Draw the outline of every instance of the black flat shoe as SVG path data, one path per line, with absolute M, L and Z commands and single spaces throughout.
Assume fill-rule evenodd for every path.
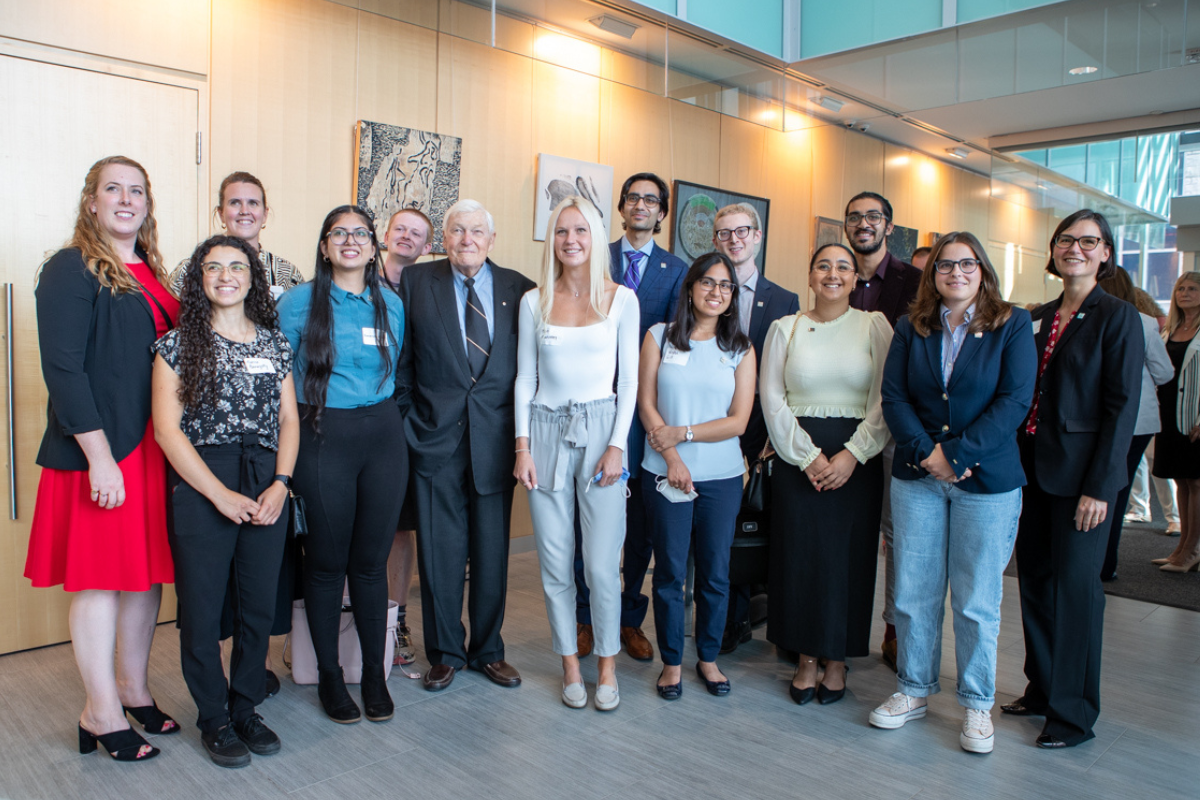
M 269 669 L 265 671 L 265 697 L 268 698 L 275 696 L 281 689 L 281 683 L 279 678 L 273 671 Z
M 177 722 L 158 708 L 156 704 L 152 702 L 151 706 L 135 707 L 123 707 L 124 711 L 135 719 L 144 729 L 147 733 L 156 734 L 172 734 L 179 733 L 181 729 Z
M 678 682 L 674 684 L 664 685 L 656 685 L 657 692 L 662 699 L 669 701 L 678 700 L 682 694 L 682 682 Z M 661 680 L 662 672 L 659 677 Z
M 382 663 L 368 666 L 364 665 L 360 688 L 363 701 L 365 715 L 370 722 L 382 722 L 390 720 L 394 715 L 394 705 L 387 686 Z
M 1043 710 L 1034 708 L 1025 704 L 1024 698 L 1020 698 L 1010 703 L 1001 705 L 1001 711 L 1003 713 L 1015 716 L 1040 716 L 1045 714 Z
M 845 695 L 846 689 L 831 690 L 822 683 L 816 688 L 816 696 L 819 703 L 823 705 L 834 703 L 842 699 Z
M 793 701 L 800 706 L 808 703 L 813 700 L 816 694 L 816 687 L 810 687 L 802 689 L 798 688 L 793 684 L 789 684 L 789 693 Z
M 343 671 L 339 668 L 335 670 L 319 670 L 318 696 L 325 712 L 330 719 L 340 724 L 358 723 L 361 719 L 361 714 L 346 688 Z
M 704 681 L 707 690 L 711 695 L 720 697 L 728 695 L 731 690 L 731 685 L 728 679 L 720 681 L 711 681 L 706 678 L 699 662 L 697 662 L 696 669 L 698 676 Z
M 88 754 L 96 751 L 98 742 L 112 758 L 118 761 L 131 762 L 148 760 L 158 755 L 160 750 L 152 746 L 142 737 L 130 728 L 105 734 L 96 735 L 84 729 L 81 723 L 78 728 L 79 738 L 79 750 L 81 754 Z
M 1067 743 L 1049 734 L 1042 734 L 1037 737 L 1036 742 L 1037 747 L 1045 749 L 1054 749 L 1065 748 L 1071 746 Z
M 722 643 L 718 654 L 725 655 L 734 652 L 738 647 L 741 644 L 751 641 L 753 637 L 749 622 L 743 621 L 728 627 L 723 632 Z

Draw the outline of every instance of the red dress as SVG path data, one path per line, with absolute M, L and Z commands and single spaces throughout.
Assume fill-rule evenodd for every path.
M 140 444 L 118 464 L 123 475 L 126 499 L 123 505 L 107 511 L 90 498 L 89 472 L 43 468 L 37 494 L 24 575 L 37 587 L 63 585 L 66 591 L 96 590 L 147 591 L 153 584 L 172 583 L 175 577 L 166 531 L 166 460 L 154 438 L 152 421 L 148 421 L 146 432 Z M 149 266 L 141 263 L 125 265 L 153 299 L 147 299 L 154 316 L 157 337 L 165 334 L 178 316 L 179 302 L 160 284 Z M 164 320 L 159 304 L 165 309 L 172 321 Z

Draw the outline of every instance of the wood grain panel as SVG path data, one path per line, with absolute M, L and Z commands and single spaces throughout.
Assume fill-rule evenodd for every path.
M 764 140 L 764 175 L 761 183 L 764 196 L 771 198 L 768 247 L 765 273 L 770 279 L 805 298 L 807 291 L 807 266 L 811 250 L 814 229 L 810 186 L 812 169 L 812 137 L 809 131 L 802 130 L 786 133 L 770 130 Z

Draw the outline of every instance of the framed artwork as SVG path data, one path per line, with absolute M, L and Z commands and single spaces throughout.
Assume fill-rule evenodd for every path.
M 433 224 L 433 253 L 443 253 L 442 232 L 445 211 L 459 199 L 462 140 L 457 137 L 361 120 L 356 123 L 355 183 L 354 202 L 368 210 L 377 226 L 386 225 L 393 212 L 403 208 L 416 208 L 425 213 Z
M 843 237 L 843 222 L 839 220 L 817 216 L 815 220 L 815 227 L 812 252 L 815 253 L 819 248 L 829 244 L 841 244 Z
M 887 249 L 894 256 L 905 262 L 911 262 L 912 252 L 918 248 L 918 233 L 917 229 L 894 225 L 892 234 L 887 239 Z
M 927 246 L 933 247 L 943 234 L 936 232 L 929 232 L 928 235 L 928 242 Z
M 547 227 L 553 210 L 567 197 L 578 195 L 592 202 L 604 223 L 603 242 L 611 240 L 611 216 L 613 189 L 613 167 L 546 154 L 539 154 L 538 161 L 533 237 L 534 241 L 545 241 Z
M 770 200 L 732 192 L 713 187 L 676 180 L 673 191 L 673 222 L 671 230 L 671 252 L 690 264 L 699 256 L 714 250 L 713 239 L 715 216 L 719 208 L 736 203 L 746 203 L 754 207 L 760 218 L 763 234 L 759 249 L 754 258 L 760 274 L 764 272 L 765 258 L 768 239 L 768 224 Z

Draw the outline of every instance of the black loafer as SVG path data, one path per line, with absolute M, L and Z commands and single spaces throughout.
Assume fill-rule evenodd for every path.
M 273 671 L 269 669 L 265 671 L 265 697 L 269 698 L 278 694 L 281 689 L 281 683 L 278 677 Z
M 816 694 L 816 687 L 810 687 L 802 689 L 798 688 L 793 684 L 789 684 L 789 693 L 793 701 L 800 706 L 808 703 L 813 700 Z
M 1057 738 L 1052 735 L 1043 733 L 1037 737 L 1036 742 L 1037 747 L 1045 749 L 1056 749 L 1069 747 L 1069 744 Z
M 1024 698 L 1021 698 L 1011 703 L 1001 705 L 1001 711 L 1003 713 L 1015 716 L 1039 716 L 1044 714 L 1043 710 L 1026 705 Z
M 707 690 L 711 695 L 720 697 L 728 695 L 731 690 L 731 685 L 728 679 L 720 681 L 709 681 L 705 676 L 699 662 L 697 662 L 696 669 L 698 676 L 704 681 Z

